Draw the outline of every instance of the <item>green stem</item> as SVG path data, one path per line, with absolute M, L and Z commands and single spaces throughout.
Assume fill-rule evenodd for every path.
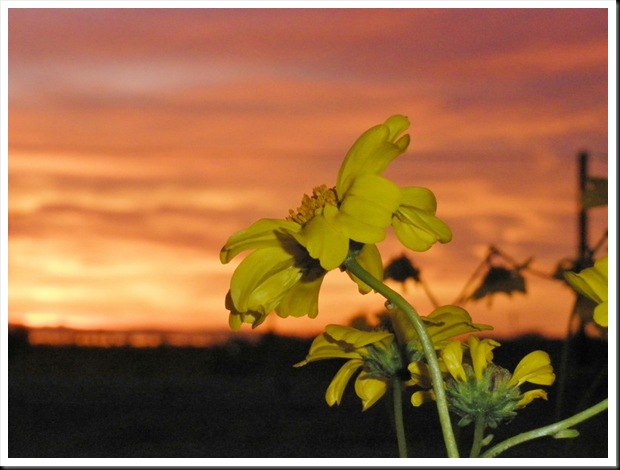
M 392 384 L 393 394 L 393 401 L 395 425 L 398 445 L 399 455 L 400 458 L 408 458 L 407 445 L 405 433 L 403 415 L 401 381 L 395 377 Z
M 482 442 L 484 437 L 485 423 L 485 419 L 484 415 L 479 415 L 476 417 L 474 431 L 473 442 L 469 458 L 476 458 L 479 456 L 482 446 Z
M 608 398 L 593 406 L 564 420 L 530 431 L 516 435 L 496 445 L 485 452 L 481 457 L 486 458 L 495 457 L 509 448 L 528 441 L 545 436 L 553 435 L 563 430 L 568 429 L 575 425 L 592 417 L 608 408 Z
M 423 350 L 430 370 L 433 387 L 435 393 L 439 419 L 448 456 L 452 458 L 458 458 L 459 454 L 451 423 L 446 395 L 436 353 L 422 320 L 415 310 L 402 296 L 374 277 L 359 265 L 357 261 L 352 255 L 345 260 L 344 265 L 348 271 L 388 300 L 395 306 L 405 313 L 408 319 L 414 327 L 422 344 Z

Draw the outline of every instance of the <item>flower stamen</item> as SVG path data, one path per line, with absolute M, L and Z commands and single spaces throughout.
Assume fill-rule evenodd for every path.
M 335 189 L 335 187 L 329 188 L 324 184 L 314 188 L 313 187 L 312 196 L 304 195 L 301 202 L 301 206 L 295 210 L 289 209 L 289 216 L 285 219 L 303 225 L 315 216 L 318 210 L 329 204 L 336 206 L 338 205 L 338 201 Z

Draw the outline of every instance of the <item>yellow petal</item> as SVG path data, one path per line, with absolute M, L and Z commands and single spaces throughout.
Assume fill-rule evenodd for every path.
M 553 384 L 555 377 L 550 361 L 549 355 L 545 351 L 538 350 L 530 353 L 523 358 L 516 367 L 508 384 L 518 386 L 525 382 L 528 382 L 540 385 L 549 385 Z
M 363 406 L 362 411 L 365 411 L 372 406 L 385 394 L 388 387 L 386 379 L 370 377 L 364 372 L 361 372 L 355 382 L 355 390 L 357 395 L 362 401 Z
M 406 187 L 401 189 L 401 205 L 405 207 L 410 207 L 419 209 L 432 214 L 435 214 L 437 207 L 436 197 L 431 190 L 421 187 Z
M 229 291 L 226 296 L 225 303 L 226 308 L 230 311 L 229 318 L 229 326 L 234 331 L 238 331 L 243 323 L 249 323 L 254 328 L 261 324 L 266 319 L 267 315 L 263 313 L 254 311 L 249 311 L 241 312 L 236 309 L 234 305 Z
M 579 293 L 599 304 L 603 300 L 597 291 L 598 290 L 593 289 L 594 285 L 590 283 L 593 281 L 593 276 L 582 276 L 583 270 L 582 273 L 566 272 L 564 273 L 564 277 L 573 288 Z
M 476 336 L 470 335 L 468 338 L 468 342 L 470 350 L 470 354 L 472 362 L 472 366 L 475 375 L 478 380 L 482 379 L 488 363 L 492 361 L 493 357 L 492 349 L 501 345 L 497 341 L 490 339 L 479 340 Z
M 340 211 L 334 221 L 345 236 L 346 240 L 354 240 L 361 243 L 368 244 L 374 244 L 383 241 L 386 235 L 386 231 L 385 227 L 380 227 L 366 223 L 364 221 Z
M 360 266 L 375 278 L 381 280 L 383 279 L 383 264 L 380 253 L 376 245 L 372 244 L 367 244 L 362 247 L 361 251 L 357 254 L 356 259 Z M 372 289 L 355 276 L 348 271 L 347 272 L 350 278 L 358 284 L 358 289 L 361 294 L 366 294 L 372 291 Z
M 335 341 L 347 343 L 356 349 L 361 348 L 373 343 L 376 343 L 393 336 L 391 333 L 384 331 L 371 331 L 371 332 L 359 330 L 355 328 L 341 325 L 330 324 L 326 326 L 325 333 Z
M 321 267 L 327 271 L 337 268 L 344 262 L 349 250 L 349 239 L 340 229 L 340 227 L 332 222 L 333 216 L 333 211 L 338 211 L 333 205 L 327 205 L 324 209 L 325 215 L 319 215 L 314 217 L 306 223 L 300 232 L 293 234 L 294 238 L 303 246 L 304 246 L 312 258 L 319 260 Z
M 577 273 L 567 272 L 565 275 L 566 280 L 580 293 L 597 303 L 600 303 L 608 299 L 608 256 L 604 256 L 595 262 L 593 267 L 586 268 Z
M 326 391 L 325 398 L 329 406 L 333 406 L 335 404 L 340 404 L 346 386 L 351 377 L 363 363 L 360 359 L 353 359 L 348 361 L 341 367 L 332 380 Z
M 241 252 L 250 249 L 254 249 L 277 246 L 281 244 L 276 234 L 282 231 L 287 232 L 296 232 L 300 230 L 300 225 L 291 221 L 276 219 L 260 219 L 249 227 L 234 234 L 230 237 L 220 252 L 220 261 L 225 264 Z
M 239 312 L 254 311 L 268 314 L 277 306 L 287 292 L 301 277 L 302 273 L 295 265 L 292 257 L 280 247 L 273 247 L 258 250 L 246 257 L 235 270 L 231 279 L 230 292 L 231 301 Z
M 608 327 L 608 301 L 606 300 L 597 305 L 594 310 L 593 318 L 594 322 L 604 327 Z
M 229 315 L 229 324 L 230 328 L 234 331 L 238 331 L 240 329 L 243 322 L 239 314 L 231 312 Z
M 453 378 L 464 382 L 468 380 L 464 369 L 462 365 L 463 351 L 462 343 L 459 341 L 451 341 L 445 345 L 442 351 L 441 357 L 448 371 Z
M 291 316 L 296 317 L 307 316 L 314 319 L 318 313 L 318 298 L 320 289 L 324 276 L 313 280 L 307 281 L 302 277 L 285 295 L 279 305 L 275 309 L 278 316 L 283 317 Z
M 329 359 L 360 359 L 361 357 L 360 353 L 356 351 L 347 351 L 334 344 L 326 344 L 321 346 L 317 346 L 307 355 L 306 359 L 295 364 L 294 367 L 300 367 L 312 362 Z
M 325 332 L 314 339 L 310 347 L 309 353 L 304 361 L 296 364 L 297 367 L 319 360 L 338 358 L 356 359 L 360 359 L 367 354 L 366 346 L 373 343 L 377 343 L 392 336 L 390 332 L 366 332 L 350 327 L 338 325 L 328 325 Z
M 411 385 L 419 385 L 424 388 L 432 388 L 432 383 L 430 375 L 430 370 L 428 366 L 425 362 L 421 361 L 415 361 L 408 364 L 408 369 L 411 375 L 411 379 L 410 381 Z M 440 363 L 440 367 L 441 365 L 444 363 Z
M 348 152 L 339 171 L 337 182 L 337 192 L 340 197 L 346 193 L 354 178 L 364 173 L 381 174 L 393 159 L 404 152 L 409 144 L 409 136 L 397 137 L 409 127 L 409 121 L 405 116 L 395 115 L 387 119 L 384 124 L 374 126 L 363 133 L 352 146 Z
M 452 240 L 452 233 L 449 227 L 442 221 L 434 215 L 415 208 L 400 206 L 396 212 L 392 220 L 392 225 L 399 240 L 407 247 L 415 251 L 426 251 L 436 242 L 446 243 Z
M 426 390 L 424 391 L 417 391 L 413 394 L 411 398 L 411 402 L 414 407 L 418 407 L 425 403 L 435 400 L 435 394 L 433 390 Z
M 350 238 L 362 243 L 375 243 L 380 241 L 385 237 L 382 233 L 380 239 L 376 239 L 376 228 L 384 229 L 390 225 L 393 214 L 399 206 L 401 193 L 399 187 L 387 179 L 374 174 L 363 174 L 353 180 L 351 187 L 342 197 L 342 202 L 339 208 L 339 217 L 345 219 L 343 223 Z M 350 219 L 357 221 L 355 225 L 351 224 Z M 365 228 L 366 224 L 372 228 Z
M 524 393 L 522 397 L 517 404 L 517 408 L 521 408 L 527 405 L 535 399 L 540 398 L 547 400 L 547 392 L 541 389 L 534 389 L 536 390 L 531 390 Z
M 436 309 L 426 317 L 422 317 L 427 325 L 427 331 L 434 345 L 439 346 L 445 341 L 451 338 L 467 333 L 478 331 L 491 330 L 493 327 L 489 325 L 473 323 L 470 315 L 465 309 L 459 306 L 451 305 L 445 305 Z

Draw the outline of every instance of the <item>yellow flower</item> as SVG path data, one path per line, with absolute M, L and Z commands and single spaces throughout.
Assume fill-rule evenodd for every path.
M 328 325 L 325 332 L 314 340 L 305 360 L 295 364 L 295 368 L 320 360 L 340 358 L 348 360 L 337 372 L 327 389 L 325 396 L 327 402 L 330 406 L 340 404 L 346 386 L 353 375 L 361 369 L 355 381 L 355 392 L 362 401 L 364 411 L 376 403 L 386 392 L 392 379 L 402 373 L 404 366 L 393 335 L 386 331 L 363 331 L 351 327 L 336 325 Z
M 596 261 L 593 267 L 586 268 L 578 273 L 567 272 L 563 275 L 569 283 L 576 291 L 594 301 L 597 305 L 594 310 L 594 321 L 598 324 L 604 327 L 608 327 L 608 256 L 604 256 Z
M 449 229 L 434 216 L 436 203 L 431 191 L 421 188 L 401 188 L 381 175 L 389 163 L 406 150 L 410 140 L 408 135 L 401 135 L 409 126 L 408 118 L 400 115 L 394 115 L 363 133 L 349 150 L 341 166 L 335 187 L 317 186 L 311 196 L 305 195 L 299 208 L 291 211 L 286 219 L 262 219 L 230 237 L 220 253 L 221 263 L 227 263 L 244 250 L 255 250 L 239 264 L 232 277 L 230 290 L 226 297 L 226 307 L 230 312 L 229 323 L 233 329 L 239 329 L 242 323 L 250 323 L 256 328 L 272 310 L 281 317 L 307 315 L 312 318 L 317 315 L 318 295 L 325 273 L 341 266 L 348 256 L 354 256 L 363 268 L 377 278 L 382 280 L 383 268 L 380 255 L 375 245 L 385 238 L 387 228 L 394 223 L 397 236 L 407 245 L 419 250 L 428 248 L 437 240 L 444 242 L 449 240 Z M 361 293 L 368 293 L 371 289 L 357 278 L 349 274 L 358 285 Z
M 464 426 L 478 419 L 483 419 L 486 426 L 494 428 L 502 421 L 512 419 L 516 414 L 515 410 L 522 408 L 538 397 L 547 400 L 547 394 L 543 389 L 538 389 L 522 392 L 519 387 L 527 382 L 539 385 L 552 385 L 555 379 L 549 356 L 546 352 L 538 350 L 526 355 L 519 363 L 512 374 L 505 369 L 493 363 L 493 349 L 501 345 L 492 339 L 481 340 L 470 334 L 466 346 L 459 341 L 452 341 L 445 344 L 441 352 L 441 367 L 446 376 L 445 386 L 450 409 L 461 417 L 459 425 Z M 416 391 L 410 399 L 415 407 L 435 398 L 431 390 Z M 412 373 L 426 370 L 417 363 L 411 363 L 408 368 Z M 424 380 L 417 383 L 424 386 Z

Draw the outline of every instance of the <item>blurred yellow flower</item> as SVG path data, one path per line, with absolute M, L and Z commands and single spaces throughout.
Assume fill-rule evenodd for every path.
M 361 369 L 355 381 L 355 392 L 362 401 L 364 411 L 376 403 L 386 392 L 393 378 L 400 377 L 405 369 L 404 364 L 392 333 L 385 331 L 363 331 L 351 327 L 336 325 L 327 325 L 325 332 L 315 339 L 305 360 L 295 364 L 296 368 L 315 361 L 329 359 L 349 359 L 336 374 L 327 389 L 325 396 L 328 405 L 340 404 L 346 386 L 353 375 Z
M 528 354 L 519 363 L 512 374 L 505 369 L 493 363 L 493 349 L 501 345 L 492 339 L 481 340 L 470 334 L 466 347 L 461 341 L 451 341 L 445 344 L 441 352 L 441 365 L 446 377 L 445 384 L 450 409 L 461 417 L 459 425 L 464 426 L 478 419 L 484 420 L 485 425 L 494 428 L 502 421 L 512 419 L 516 414 L 515 410 L 524 407 L 536 398 L 547 399 L 547 394 L 543 389 L 538 389 L 522 392 L 519 387 L 526 382 L 539 385 L 552 385 L 555 379 L 549 356 L 546 352 L 538 350 Z M 432 390 L 421 390 L 414 393 L 411 399 L 413 406 L 419 406 L 426 401 L 435 400 Z M 413 363 L 408 366 L 413 375 L 426 371 L 417 363 Z M 418 381 L 420 385 L 424 382 Z
M 594 301 L 597 305 L 594 310 L 593 321 L 604 327 L 608 327 L 608 256 L 604 256 L 596 261 L 593 267 L 586 268 L 578 273 L 570 272 L 563 273 L 568 282 L 576 291 Z

